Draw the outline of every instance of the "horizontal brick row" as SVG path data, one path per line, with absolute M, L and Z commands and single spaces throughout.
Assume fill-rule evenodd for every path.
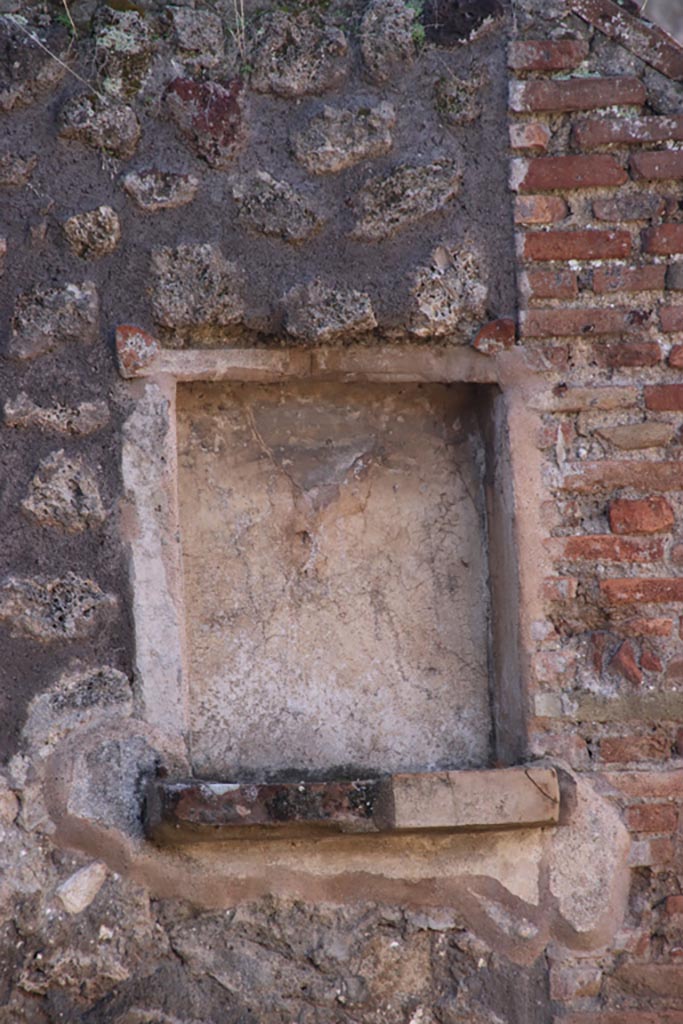
M 573 78 L 562 80 L 536 80 L 513 84 L 510 96 L 510 107 L 515 113 L 538 112 L 571 112 L 626 105 L 641 106 L 646 102 L 646 91 L 641 79 L 626 76 Z
M 683 116 L 652 116 L 650 117 L 616 118 L 604 118 L 598 117 L 581 120 L 574 127 L 572 133 L 572 142 L 580 148 L 590 148 L 609 145 L 651 144 L 666 141 L 683 141 Z
M 541 40 L 517 41 L 510 44 L 508 48 L 508 67 L 515 71 L 530 72 L 551 72 L 574 69 L 588 57 L 589 45 L 582 39 L 564 39 L 562 40 Z

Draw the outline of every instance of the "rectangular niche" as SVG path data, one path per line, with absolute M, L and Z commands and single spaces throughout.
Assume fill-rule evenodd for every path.
M 277 384 L 180 382 L 177 391 L 178 478 L 188 660 L 191 749 L 195 775 L 230 781 L 347 777 L 487 766 L 491 763 L 495 731 L 492 712 L 491 599 L 487 548 L 506 543 L 505 529 L 491 533 L 491 465 L 496 444 L 491 386 L 464 384 L 383 384 L 307 380 Z

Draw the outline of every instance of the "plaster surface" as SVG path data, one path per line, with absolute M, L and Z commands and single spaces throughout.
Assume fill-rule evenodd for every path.
M 384 386 L 309 382 L 289 385 L 180 385 L 177 405 L 180 514 L 187 620 L 192 761 L 196 773 L 223 778 L 259 778 L 272 773 L 323 774 L 337 770 L 387 772 L 484 765 L 489 758 L 490 724 L 487 649 L 488 593 L 481 478 L 483 451 L 474 420 L 473 391 L 462 386 L 422 385 Z

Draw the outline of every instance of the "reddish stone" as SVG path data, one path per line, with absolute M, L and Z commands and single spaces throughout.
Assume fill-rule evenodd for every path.
M 527 338 L 567 336 L 620 334 L 629 329 L 631 322 L 631 312 L 626 310 L 603 308 L 558 308 L 556 309 L 534 309 L 526 311 L 522 323 L 522 335 Z
M 678 306 L 663 307 L 660 312 L 662 328 L 665 333 L 671 333 L 683 331 L 683 305 Z
M 562 197 L 529 195 L 530 196 L 519 196 L 515 203 L 515 222 L 519 224 L 540 224 L 555 223 L 565 219 L 568 213 L 568 206 Z
M 573 69 L 587 57 L 589 50 L 587 42 L 577 39 L 565 39 L 556 41 L 542 40 L 519 41 L 511 43 L 508 49 L 508 67 L 516 71 L 535 71 L 540 72 Z
M 670 255 L 683 253 L 683 224 L 664 224 L 646 230 L 643 234 L 643 251 L 652 255 Z
M 642 669 L 649 672 L 661 672 L 663 668 L 662 660 L 657 655 L 648 645 L 644 645 L 641 654 L 640 664 Z
M 628 681 L 635 685 L 640 685 L 642 682 L 642 673 L 638 665 L 636 652 L 634 647 L 628 639 L 622 643 L 615 654 L 610 661 L 610 667 L 617 672 Z
M 664 264 L 656 265 L 652 264 L 640 267 L 627 267 L 620 265 L 615 265 L 597 268 L 593 276 L 593 290 L 597 293 L 615 292 L 619 291 L 632 292 L 664 289 L 666 272 L 666 268 Z
M 485 355 L 494 355 L 513 346 L 515 341 L 516 331 L 515 321 L 510 318 L 500 318 L 485 325 L 479 330 L 472 343 L 475 349 Z
M 510 127 L 510 145 L 513 150 L 533 150 L 546 151 L 551 137 L 551 132 L 547 125 L 541 122 L 532 122 L 524 124 L 515 124 Z
M 672 384 L 670 385 L 664 385 L 646 386 L 644 390 L 645 404 L 648 409 L 655 411 L 683 411 L 683 384 Z
M 632 177 L 637 180 L 678 180 L 683 178 L 683 152 L 679 151 L 659 150 L 652 152 L 643 152 L 634 154 L 631 158 L 630 164 Z
M 614 368 L 643 367 L 653 366 L 660 362 L 661 350 L 658 342 L 641 342 L 619 341 L 598 343 L 593 348 L 593 360 L 599 367 Z
M 613 258 L 625 258 L 630 254 L 632 241 L 629 233 L 624 231 L 610 231 L 584 229 L 571 231 L 553 230 L 526 234 L 524 241 L 524 257 L 537 261 L 602 259 Z
M 678 821 L 678 815 L 677 808 L 670 804 L 647 804 L 628 807 L 626 814 L 626 820 L 628 828 L 635 832 L 668 833 L 675 831 Z
M 616 222 L 646 220 L 662 215 L 666 205 L 664 198 L 658 195 L 638 193 L 627 193 L 608 198 L 595 199 L 593 203 L 593 214 L 599 221 Z
M 644 541 L 607 534 L 608 535 L 592 535 L 569 537 L 564 540 L 564 557 L 573 560 L 586 560 L 630 562 L 660 561 L 664 555 L 663 543 L 660 539 Z
M 166 102 L 173 118 L 180 129 L 194 144 L 199 154 L 213 167 L 224 167 L 230 162 L 245 140 L 243 81 L 237 77 L 225 82 L 199 82 L 186 78 L 176 78 L 169 85 L 166 92 Z
M 576 465 L 576 472 L 567 474 L 562 485 L 563 489 L 576 493 L 592 493 L 598 491 L 610 491 L 619 487 L 632 487 L 639 490 L 660 491 L 683 490 L 683 461 L 656 462 L 624 460 L 604 460 L 593 462 L 586 462 Z
M 683 345 L 676 345 L 672 347 L 669 357 L 669 365 L 674 368 L 679 368 L 683 369 Z
M 564 80 L 527 81 L 518 89 L 513 91 L 511 102 L 511 109 L 518 113 L 543 111 L 568 112 L 594 109 L 618 105 L 643 105 L 646 100 L 646 89 L 639 79 L 630 77 L 594 78 L 587 77 Z
M 563 269 L 554 270 L 528 270 L 527 279 L 531 298 L 574 298 L 578 293 L 578 278 L 575 272 Z
M 573 156 L 541 157 L 529 161 L 526 173 L 519 186 L 519 192 L 531 192 L 556 189 L 573 189 L 602 186 L 608 187 L 621 185 L 626 182 L 628 176 L 623 167 L 611 155 L 585 156 Z
M 668 738 L 663 732 L 659 731 L 645 736 L 610 737 L 602 739 L 599 746 L 600 756 L 603 761 L 610 763 L 626 763 L 647 760 L 659 761 L 667 759 L 670 755 L 670 743 Z
M 666 898 L 665 907 L 665 912 L 667 916 L 671 916 L 683 914 L 683 895 L 678 894 L 669 896 Z
M 160 350 L 160 344 L 156 338 L 137 327 L 130 325 L 119 325 L 116 330 L 115 341 L 119 370 L 123 377 L 130 378 L 137 376 L 138 372 L 149 365 Z
M 614 642 L 614 635 L 602 631 L 591 634 L 591 659 L 594 670 L 597 674 L 601 674 L 604 668 L 604 663 L 605 657 Z
M 655 617 L 651 618 L 635 617 L 620 625 L 620 632 L 640 636 L 648 636 L 667 637 L 671 635 L 673 627 L 673 620 L 668 618 Z
M 628 604 L 638 604 L 679 603 L 683 602 L 683 577 L 666 579 L 658 578 L 627 578 L 602 580 L 599 585 L 602 595 L 609 603 L 617 605 Z
M 650 534 L 668 531 L 674 526 L 674 514 L 672 508 L 665 498 L 658 495 L 644 499 L 616 499 L 610 503 L 609 513 L 610 529 L 617 534 Z
M 640 143 L 644 144 L 670 140 L 683 141 L 683 117 L 663 117 L 651 116 L 628 118 L 605 118 L 599 117 L 582 120 L 574 127 L 572 138 L 574 144 L 582 148 L 589 148 L 613 144 L 627 145 Z

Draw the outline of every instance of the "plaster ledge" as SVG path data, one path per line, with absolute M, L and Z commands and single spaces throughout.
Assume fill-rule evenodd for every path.
M 378 779 L 348 781 L 247 783 L 224 783 L 196 780 L 153 780 L 148 786 L 144 811 L 145 829 L 149 838 L 162 845 L 188 842 L 302 836 L 322 833 L 389 833 L 434 830 L 454 832 L 497 831 L 556 825 L 559 819 L 560 793 L 556 770 L 545 767 L 522 767 L 494 770 L 396 774 Z

